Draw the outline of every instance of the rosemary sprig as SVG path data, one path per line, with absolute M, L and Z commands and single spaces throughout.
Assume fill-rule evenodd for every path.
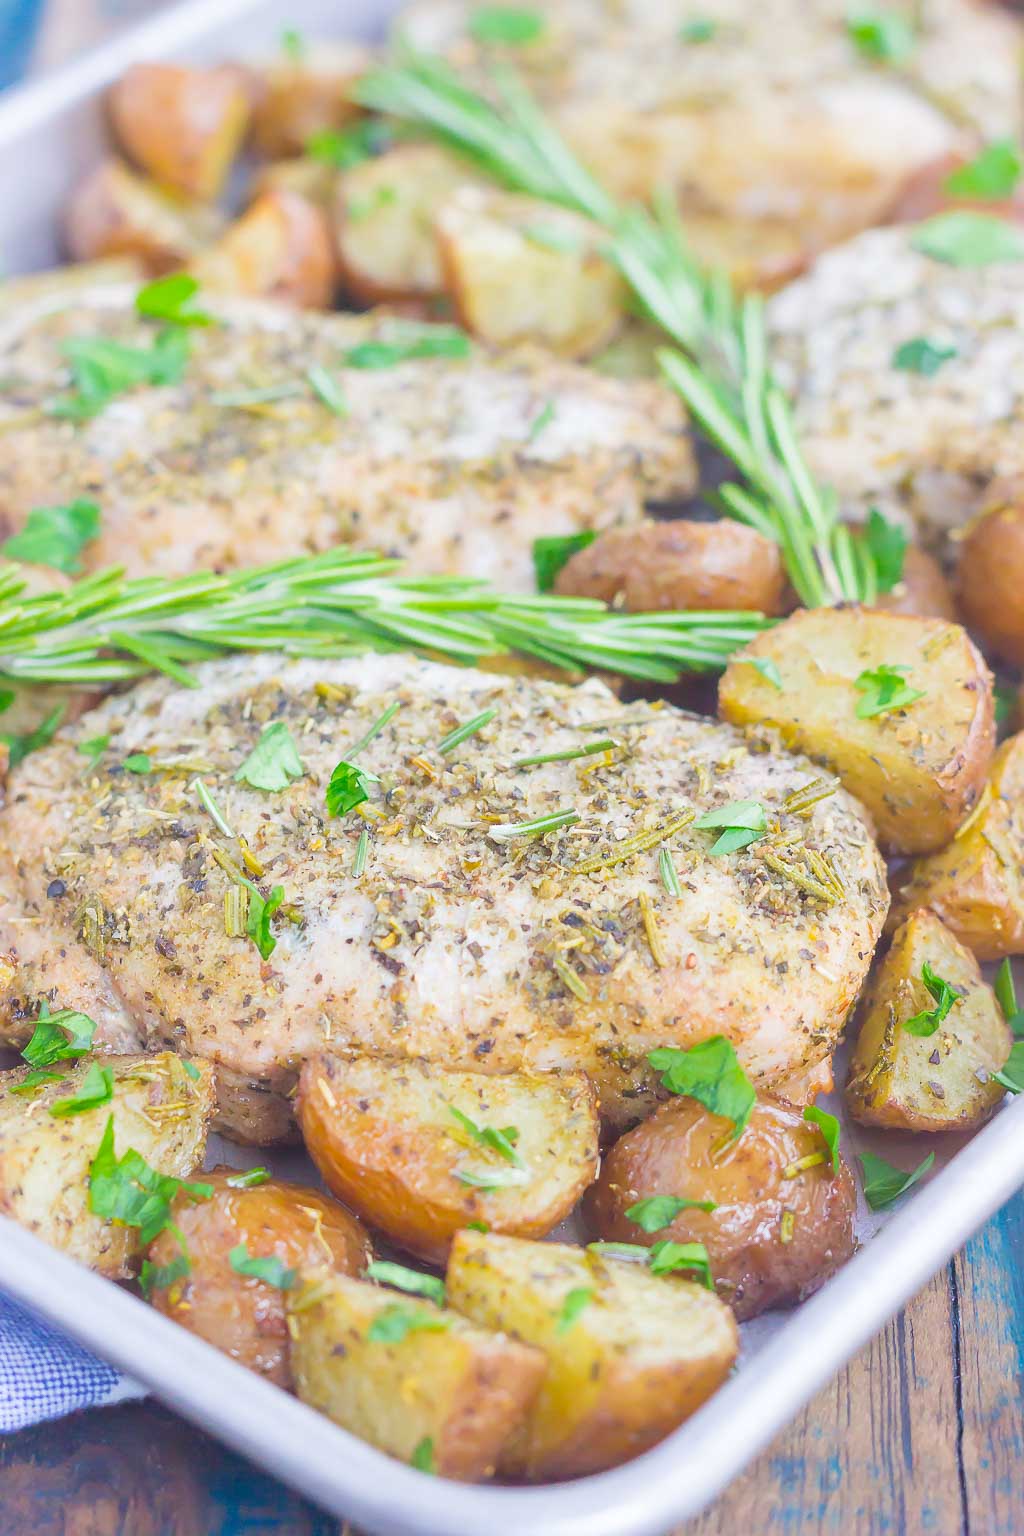
M 717 495 L 723 512 L 758 529 L 780 545 L 791 581 L 807 606 L 868 598 L 878 583 L 871 548 L 839 522 L 834 496 L 818 487 L 799 447 L 790 408 L 768 365 L 763 304 L 758 296 L 737 297 L 725 273 L 703 271 L 688 250 L 673 199 L 663 195 L 652 210 L 619 207 L 577 159 L 518 80 L 506 71 L 492 77 L 493 102 L 478 94 L 442 59 L 408 50 L 397 63 L 383 66 L 365 76 L 356 91 L 363 105 L 426 130 L 514 190 L 570 208 L 600 224 L 609 236 L 606 253 L 627 280 L 645 313 L 679 347 L 659 352 L 659 364 L 706 436 L 731 458 L 744 483 L 723 485 Z
M 481 657 L 519 651 L 568 671 L 596 668 L 651 681 L 672 682 L 684 672 L 722 669 L 733 651 L 749 643 L 769 622 L 751 613 L 665 613 L 632 615 L 611 611 L 598 601 L 549 595 L 503 595 L 485 583 L 466 578 L 400 576 L 399 561 L 341 547 L 325 553 L 223 574 L 197 573 L 171 580 L 161 576 L 127 578 L 117 567 L 78 580 L 66 589 L 29 596 L 20 566 L 0 566 L 0 683 L 103 685 L 162 671 L 186 685 L 195 683 L 187 664 L 232 652 L 269 651 L 301 656 L 332 657 L 383 650 L 412 650 L 472 663 Z

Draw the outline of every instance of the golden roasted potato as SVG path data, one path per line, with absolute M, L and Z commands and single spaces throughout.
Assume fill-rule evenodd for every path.
M 283 191 L 296 193 L 330 215 L 337 174 L 335 168 L 323 160 L 307 156 L 298 156 L 275 161 L 257 170 L 249 186 L 250 201 L 254 201 L 265 193 Z
M 740 1138 L 731 1140 L 731 1124 L 688 1097 L 669 1101 L 616 1143 L 603 1162 L 600 1178 L 584 1198 L 588 1229 L 600 1240 L 650 1245 L 666 1240 L 705 1244 L 717 1291 L 741 1320 L 773 1307 L 794 1303 L 815 1291 L 854 1252 L 856 1195 L 852 1174 L 840 1158 L 835 1171 L 820 1130 L 789 1105 L 760 1097 Z M 698 1210 L 691 1202 L 714 1203 L 713 1211 Z M 672 1206 L 681 1200 L 689 1203 L 673 1216 Z
M 929 907 L 953 934 L 982 962 L 1024 952 L 1024 732 L 1008 739 L 996 752 L 987 783 L 975 813 L 944 849 L 914 862 L 908 879 L 898 893 L 889 920 L 890 931 L 918 907 Z
M 360 1222 L 340 1205 L 312 1189 L 275 1179 L 250 1187 L 239 1187 L 238 1171 L 223 1167 L 203 1176 L 213 1195 L 198 1204 L 180 1195 L 174 1204 L 174 1221 L 186 1245 L 189 1269 L 181 1278 L 173 1274 L 182 1250 L 176 1234 L 167 1229 L 150 1246 L 147 1257 L 151 1265 L 171 1276 L 167 1284 L 150 1277 L 150 1300 L 158 1310 L 251 1369 L 286 1388 L 291 1387 L 284 1289 L 253 1275 L 242 1274 L 231 1262 L 231 1253 L 244 1245 L 248 1259 L 276 1258 L 287 1272 L 327 1268 L 349 1275 L 361 1275 L 372 1258 L 371 1243 Z
M 439 210 L 461 186 L 479 183 L 479 175 L 468 163 L 452 153 L 435 145 L 412 144 L 396 147 L 377 157 L 362 162 L 338 174 L 335 192 L 337 249 L 344 287 L 355 300 L 369 304 L 438 295 L 444 290 L 444 276 L 435 233 L 435 219 Z
M 157 1172 L 186 1179 L 202 1162 L 215 1096 L 213 1073 L 207 1062 L 186 1063 L 172 1052 L 152 1056 L 103 1056 L 58 1062 L 52 1070 L 61 1074 L 61 1081 L 46 1081 L 30 1092 L 20 1093 L 30 1069 L 19 1068 L 0 1074 L 0 1211 L 89 1267 L 113 1278 L 128 1276 L 138 1249 L 138 1229 L 105 1219 L 90 1210 L 89 1173 L 109 1120 L 113 1122 L 115 1152 L 119 1159 L 132 1148 Z M 113 1074 L 113 1097 L 76 1113 L 50 1113 L 58 1101 L 74 1097 L 95 1069 Z
M 850 1112 L 860 1123 L 916 1132 L 972 1129 L 986 1118 L 1006 1092 L 991 1076 L 1005 1065 L 1014 1039 L 992 990 L 983 980 L 975 958 L 931 911 L 913 912 L 896 934 L 891 949 L 869 982 L 845 1094 Z
M 332 302 L 336 279 L 336 265 L 327 218 L 321 210 L 295 192 L 280 190 L 262 194 L 226 232 L 219 242 L 191 263 L 190 272 L 209 290 L 273 299 L 304 308 L 328 308 Z
M 1024 664 L 1024 485 L 1017 482 L 1003 487 L 991 505 L 970 527 L 962 543 L 958 574 L 958 600 L 964 621 L 989 649 L 1016 667 Z
M 909 546 L 905 553 L 902 579 L 892 590 L 877 597 L 873 606 L 886 612 L 940 618 L 952 622 L 957 620 L 957 612 L 952 591 L 940 564 L 933 556 L 916 546 Z
M 301 153 L 314 134 L 341 128 L 361 110 L 353 99 L 353 88 L 371 63 L 367 49 L 350 42 L 320 42 L 303 46 L 251 71 L 253 104 L 252 141 L 258 153 L 270 159 Z
M 545 1351 L 549 1370 L 524 1427 L 506 1446 L 500 1465 L 509 1475 L 545 1480 L 595 1473 L 635 1456 L 661 1440 L 701 1405 L 726 1377 L 737 1355 L 738 1335 L 732 1312 L 710 1290 L 674 1276 L 657 1277 L 638 1264 L 563 1244 L 534 1242 L 465 1230 L 453 1240 L 446 1281 L 449 1304 L 484 1327 L 498 1329 Z
M 456 1480 L 477 1481 L 493 1474 L 502 1448 L 511 1434 L 520 1427 L 546 1373 L 544 1354 L 500 1333 L 483 1330 L 450 1310 L 360 1281 L 319 1273 L 287 1298 L 292 1368 L 299 1398 L 347 1430 L 397 1458 Z
M 446 287 L 463 328 L 495 348 L 535 341 L 568 358 L 583 358 L 607 345 L 624 321 L 627 291 L 623 277 L 602 253 L 607 237 L 601 229 L 576 213 L 527 197 L 484 188 L 462 187 L 437 213 L 436 229 Z
M 993 680 L 980 654 L 962 627 L 937 620 L 852 607 L 797 612 L 733 657 L 719 685 L 719 709 L 726 721 L 777 729 L 788 748 L 804 752 L 831 768 L 873 816 L 880 843 L 891 852 L 926 853 L 946 844 L 976 805 L 995 744 Z M 773 665 L 778 675 L 765 675 L 752 661 Z
M 448 1070 L 427 1062 L 323 1055 L 306 1061 L 301 1077 L 296 1111 L 306 1146 L 330 1190 L 408 1251 L 442 1263 L 456 1231 L 471 1221 L 483 1221 L 492 1229 L 528 1237 L 543 1236 L 566 1217 L 598 1169 L 598 1124 L 594 1091 L 582 1072 L 481 1074 Z
M 162 273 L 189 260 L 222 231 L 223 217 L 211 208 L 188 205 L 114 158 L 109 158 L 84 178 L 70 199 L 65 216 L 66 243 L 73 259 L 80 262 L 118 255 L 136 256 L 148 273 Z
M 250 102 L 238 71 L 228 65 L 205 69 L 157 62 L 141 62 L 131 66 L 109 92 L 108 105 L 114 133 L 124 152 L 160 184 L 193 198 L 208 201 L 217 197 L 244 139 L 249 122 Z
M 665 522 L 650 521 L 603 531 L 591 544 L 571 556 L 556 578 L 555 590 L 558 594 L 593 597 L 637 613 L 661 610 L 754 610 L 773 616 L 782 612 L 787 580 L 776 544 L 755 530 L 727 518 L 713 523 L 679 519 Z

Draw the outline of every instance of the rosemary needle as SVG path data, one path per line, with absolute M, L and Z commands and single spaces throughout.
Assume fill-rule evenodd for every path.
M 611 750 L 620 744 L 611 738 L 606 738 L 595 742 L 578 747 L 550 753 L 530 756 L 514 760 L 512 767 L 521 768 L 561 761 L 569 761 Z
M 193 782 L 193 786 L 200 801 L 211 817 L 220 832 L 225 836 L 234 840 L 235 834 L 220 810 L 203 780 L 197 777 Z
M 514 838 L 539 836 L 563 826 L 571 825 L 579 821 L 579 813 L 573 809 L 564 809 L 556 812 L 519 823 L 508 823 L 493 825 L 488 828 L 488 836 L 497 841 L 506 841 Z
M 663 845 L 659 852 L 659 868 L 663 884 L 667 893 L 673 897 L 680 898 L 682 893 L 677 871 L 670 850 Z
M 351 758 L 366 748 L 385 728 L 401 707 L 400 701 L 395 701 L 385 709 L 360 740 L 349 750 L 348 757 Z
M 353 874 L 356 879 L 360 878 L 364 872 L 367 857 L 369 840 L 369 830 L 364 826 L 359 837 L 353 867 Z
M 497 707 L 491 707 L 482 711 L 447 734 L 438 744 L 437 750 L 444 756 L 485 727 L 497 715 Z

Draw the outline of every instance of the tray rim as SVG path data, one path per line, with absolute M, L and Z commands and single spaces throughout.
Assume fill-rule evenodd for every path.
M 571 1482 L 526 1489 L 458 1484 L 421 1475 L 364 1443 L 166 1319 L 130 1293 L 98 1276 L 0 1215 L 0 1288 L 145 1385 L 164 1402 L 332 1512 L 384 1536 L 444 1536 L 490 1519 L 503 1536 L 658 1536 L 705 1508 L 810 1399 L 1024 1182 L 1024 1102 L 1008 1103 L 887 1221 L 885 1225 L 824 1288 L 794 1311 L 769 1342 L 683 1426 L 650 1452 L 612 1471 Z M 281 11 L 280 0 L 182 0 L 44 78 L 12 89 L 0 99 L 0 151 L 36 131 L 54 127 L 60 115 L 89 104 L 129 64 L 143 58 L 175 57 L 236 22 Z M 334 14 L 343 25 L 348 5 L 342 0 Z

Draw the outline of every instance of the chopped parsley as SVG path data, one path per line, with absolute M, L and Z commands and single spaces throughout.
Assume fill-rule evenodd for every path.
M 66 1074 L 47 1070 L 36 1070 L 28 1072 L 20 1084 L 11 1086 L 8 1091 L 12 1094 L 28 1096 L 36 1092 L 47 1083 L 64 1081 Z
M 201 1075 L 199 1068 L 194 1063 L 182 1058 L 181 1059 L 181 1065 L 187 1076 L 194 1081 L 198 1081 Z
M 958 267 L 980 267 L 997 263 L 1021 260 L 1024 256 L 1024 233 L 1018 227 L 991 214 L 964 210 L 955 210 L 938 214 L 918 225 L 911 237 L 911 247 L 935 260 Z
M 255 746 L 234 775 L 235 781 L 247 783 L 253 788 L 275 793 L 288 788 L 292 781 L 303 776 L 305 772 L 295 742 L 287 725 L 281 721 L 275 721 L 265 726 Z
M 305 144 L 305 155 L 340 170 L 347 170 L 371 158 L 389 146 L 392 134 L 385 124 L 367 118 L 344 130 L 326 129 L 313 134 Z
M 323 366 L 315 365 L 307 370 L 307 379 L 315 395 L 332 413 L 340 417 L 348 416 L 348 405 L 344 395 L 333 376 Z
M 443 1315 L 417 1308 L 396 1304 L 384 1308 L 373 1317 L 366 1335 L 368 1342 L 401 1343 L 410 1333 L 445 1331 L 449 1325 L 448 1319 Z
M 395 186 L 380 184 L 362 197 L 350 199 L 346 205 L 345 211 L 347 219 L 353 223 L 362 222 L 383 207 L 392 206 L 397 202 L 398 195 Z
M 816 1105 L 808 1105 L 802 1110 L 803 1119 L 818 1128 L 827 1145 L 832 1170 L 836 1170 L 838 1165 L 841 1125 L 837 1117 Z
M 892 356 L 892 366 L 897 370 L 915 373 L 927 377 L 933 377 L 945 363 L 958 355 L 957 347 L 932 342 L 928 338 L 920 336 L 911 339 L 897 347 Z
M 597 535 L 595 530 L 584 530 L 575 534 L 559 536 L 548 536 L 535 539 L 532 546 L 532 555 L 538 591 L 545 592 L 552 590 L 559 572 L 572 556 L 593 543 Z
M 877 507 L 872 507 L 869 513 L 863 537 L 875 565 L 879 592 L 885 593 L 893 590 L 903 579 L 906 553 L 909 541 L 906 533 L 898 524 L 889 521 Z
M 717 25 L 713 19 L 705 17 L 695 17 L 689 21 L 684 23 L 680 29 L 679 36 L 682 41 L 693 44 L 699 44 L 709 41 L 716 35 Z
M 437 749 L 442 755 L 446 755 L 485 727 L 497 714 L 497 707 L 489 707 L 451 731 L 438 744 Z
M 992 1077 L 1011 1093 L 1016 1094 L 1024 1091 L 1024 1041 L 1018 1040 L 1012 1047 L 1008 1058 L 1001 1069 L 993 1073 Z
M 77 744 L 76 749 L 79 753 L 90 758 L 89 767 L 95 767 L 99 759 L 108 748 L 110 741 L 110 735 L 100 735 Z
M 527 435 L 528 442 L 534 442 L 556 418 L 556 408 L 554 403 L 549 400 L 530 424 Z
M 903 1021 L 902 1026 L 909 1034 L 920 1037 L 931 1037 L 945 1020 L 953 1007 L 961 1001 L 961 995 L 944 979 L 936 975 L 930 964 L 925 960 L 922 969 L 921 980 L 934 1000 L 936 1005 L 933 1009 L 922 1011 Z
M 591 1287 L 577 1287 L 570 1290 L 563 1299 L 555 1329 L 557 1335 L 563 1335 L 573 1328 L 588 1305 L 592 1302 L 595 1292 Z
M 537 41 L 544 34 L 545 24 L 542 15 L 535 10 L 509 6 L 494 5 L 476 7 L 469 20 L 469 32 L 475 42 L 486 44 L 498 44 L 510 46 L 520 46 Z
M 148 1260 L 143 1260 L 139 1280 L 143 1294 L 148 1300 L 155 1289 L 165 1289 L 179 1280 L 187 1277 L 191 1271 L 191 1264 L 187 1253 L 183 1252 L 173 1259 L 169 1264 L 162 1266 L 155 1265 Z
M 712 856 L 725 855 L 738 851 L 763 838 L 768 830 L 764 806 L 757 801 L 745 800 L 735 802 L 709 812 L 694 822 L 695 829 L 708 830 L 723 829 L 709 851 Z
M 915 40 L 914 30 L 910 22 L 901 14 L 882 8 L 866 7 L 850 10 L 846 20 L 847 32 L 860 53 L 872 61 L 892 64 L 901 62 L 912 52 Z
M 71 1059 L 90 1053 L 97 1025 L 84 1013 L 65 1009 L 51 1015 L 44 1004 L 32 1036 L 21 1053 L 25 1061 L 32 1067 L 43 1068 L 62 1060 Z
M 95 1215 L 139 1229 L 140 1242 L 146 1246 L 171 1225 L 171 1203 L 180 1192 L 194 1201 L 209 1199 L 214 1190 L 210 1184 L 185 1182 L 154 1170 L 136 1150 L 130 1148 L 118 1159 L 115 1150 L 114 1117 L 111 1113 L 89 1172 L 89 1209 Z
M 1024 172 L 1024 159 L 1019 145 L 1011 139 L 1000 139 L 992 142 L 983 148 L 974 159 L 950 173 L 944 184 L 944 190 L 950 197 L 986 200 L 1003 200 L 1012 196 Z
M 74 1095 L 56 1100 L 49 1108 L 50 1115 L 59 1118 L 74 1115 L 99 1107 L 112 1100 L 114 1089 L 113 1070 L 109 1067 L 103 1067 L 94 1062 L 90 1067 Z
M 685 1050 L 672 1047 L 657 1048 L 647 1055 L 652 1068 L 662 1074 L 661 1083 L 671 1093 L 694 1098 L 712 1113 L 731 1120 L 734 1126 L 734 1137 L 738 1137 L 746 1125 L 756 1102 L 755 1090 L 739 1062 L 731 1042 L 721 1035 L 716 1035 Z
M 649 1268 L 653 1275 L 664 1275 L 682 1270 L 693 1272 L 699 1283 L 709 1290 L 714 1289 L 708 1252 L 704 1244 L 698 1242 L 680 1243 L 669 1240 L 661 1240 L 650 1248 Z
M 875 668 L 863 671 L 854 681 L 854 687 L 865 696 L 857 703 L 856 716 L 862 719 L 871 718 L 900 709 L 924 697 L 926 691 L 912 688 L 905 680 L 910 668 L 902 665 L 894 666 L 883 664 Z
M 100 528 L 100 510 L 96 503 L 87 499 L 77 499 L 67 504 L 34 509 L 29 512 L 24 528 L 3 543 L 2 553 L 6 559 L 51 567 L 67 574 L 77 573 L 81 567 L 80 555 L 84 547 L 98 535 Z
M 657 1232 L 670 1225 L 682 1211 L 689 1209 L 711 1212 L 717 1208 L 717 1203 L 711 1200 L 699 1201 L 667 1195 L 659 1195 L 642 1200 L 629 1207 L 625 1212 L 626 1218 L 649 1234 Z
M 343 816 L 368 799 L 370 783 L 379 783 L 379 778 L 368 770 L 361 769 L 347 759 L 341 759 L 334 769 L 326 792 L 326 801 L 329 817 Z
M 123 760 L 122 768 L 136 775 L 148 775 L 152 770 L 152 763 L 148 754 L 144 752 L 132 753 Z
M 669 849 L 663 846 L 659 851 L 659 871 L 666 893 L 678 899 L 682 897 L 682 890 L 677 871 L 672 855 Z
M 0 740 L 7 745 L 9 753 L 9 767 L 14 768 L 33 752 L 52 740 L 62 721 L 66 712 L 66 705 L 62 703 L 56 706 L 39 725 L 29 732 L 20 735 L 6 732 L 0 733 Z
M 390 368 L 406 361 L 431 358 L 465 359 L 471 355 L 471 343 L 466 333 L 453 326 L 410 325 L 394 335 L 391 340 L 369 340 L 350 349 L 343 356 L 347 367 L 363 370 L 376 370 Z
M 259 1257 L 251 1257 L 248 1253 L 246 1245 L 243 1243 L 233 1247 L 229 1254 L 229 1262 L 232 1269 L 241 1276 L 256 1279 L 282 1291 L 293 1289 L 296 1283 L 297 1271 L 293 1268 L 287 1268 L 277 1256 Z
M 280 885 L 274 886 L 269 897 L 265 898 L 253 883 L 243 879 L 242 883 L 248 889 L 250 896 L 246 920 L 246 935 L 256 946 L 261 958 L 265 961 L 269 959 L 276 947 L 277 942 L 271 930 L 271 920 L 284 901 L 284 888 Z
M 413 1270 L 399 1264 L 388 1261 L 377 1260 L 370 1263 L 365 1272 L 367 1278 L 412 1294 L 423 1296 L 441 1306 L 445 1305 L 445 1284 L 440 1278 Z
M 100 414 L 117 395 L 142 385 L 167 385 L 180 382 L 190 353 L 187 330 L 166 328 L 158 332 L 150 347 L 135 347 L 101 338 L 73 337 L 65 342 L 62 349 L 70 364 L 74 390 L 50 403 L 49 414 L 76 421 L 87 421 Z
M 907 1173 L 869 1152 L 857 1154 L 862 1165 L 864 1193 L 869 1207 L 873 1210 L 884 1209 L 890 1205 L 925 1175 L 935 1163 L 935 1152 L 930 1152 L 915 1169 Z
M 500 1129 L 490 1126 L 481 1127 L 468 1116 L 449 1103 L 448 1108 L 451 1115 L 466 1134 L 477 1144 L 495 1152 L 508 1162 L 519 1168 L 524 1166 L 514 1146 L 519 1138 L 518 1127 L 510 1126 Z
M 994 981 L 994 991 L 1001 1010 L 1016 1037 L 1024 1036 L 1024 1013 L 1018 1009 L 1015 985 L 1011 961 L 1007 958 L 1001 962 Z
M 417 1444 L 410 1459 L 410 1464 L 414 1469 L 429 1474 L 436 1474 L 436 1465 L 433 1439 L 426 1435 Z
M 135 300 L 136 311 L 143 317 L 162 321 L 168 324 L 184 326 L 209 326 L 214 322 L 211 315 L 193 307 L 193 301 L 199 289 L 199 283 L 192 275 L 178 271 L 156 279 L 139 290 Z
M 271 1176 L 269 1170 L 263 1166 L 257 1166 L 250 1169 L 229 1176 L 226 1181 L 231 1188 L 245 1189 L 256 1187 L 269 1181 Z

